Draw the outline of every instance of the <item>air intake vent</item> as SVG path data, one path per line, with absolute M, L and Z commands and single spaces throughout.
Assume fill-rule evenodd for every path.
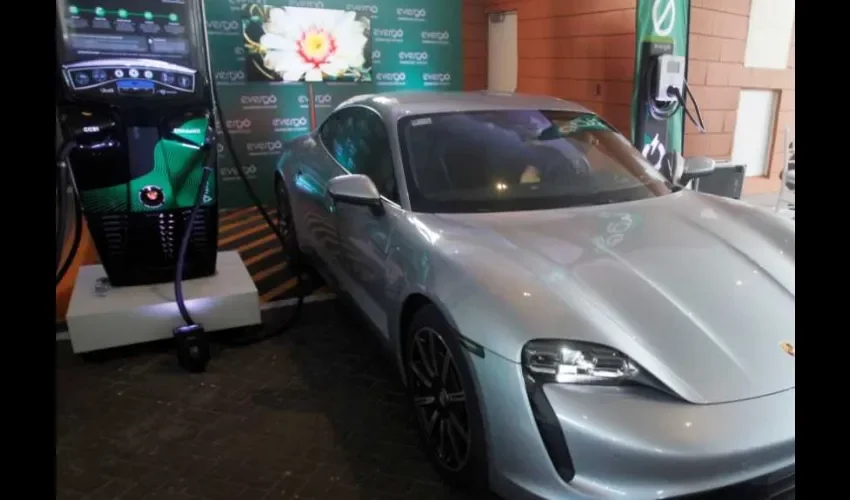
M 113 258 L 120 258 L 125 254 L 127 241 L 127 214 L 122 213 L 120 214 L 107 214 L 91 216 L 87 217 L 90 228 L 90 233 L 92 234 L 99 252 Z

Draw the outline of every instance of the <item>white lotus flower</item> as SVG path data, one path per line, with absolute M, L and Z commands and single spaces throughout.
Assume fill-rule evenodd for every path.
M 286 7 L 270 9 L 268 21 L 264 25 L 265 34 L 260 38 L 260 45 L 265 49 L 264 64 L 267 68 L 279 74 L 284 81 L 298 81 L 302 79 L 312 82 L 322 81 L 324 75 L 338 77 L 350 68 L 360 68 L 365 62 L 363 51 L 368 40 L 365 33 L 369 26 L 355 18 L 356 13 L 351 11 L 324 9 Z

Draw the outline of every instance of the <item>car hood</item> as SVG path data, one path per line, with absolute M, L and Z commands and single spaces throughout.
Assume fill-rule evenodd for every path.
M 489 214 L 439 215 L 447 241 L 459 235 L 478 248 L 474 269 L 486 270 L 490 261 L 490 274 L 477 273 L 487 290 L 514 288 L 500 295 L 500 308 L 525 309 L 521 342 L 544 336 L 603 343 L 622 351 L 674 391 L 693 403 L 717 403 L 757 397 L 795 387 L 795 360 L 781 346 L 795 341 L 795 225 L 774 215 L 733 200 L 685 191 L 658 198 L 613 205 L 548 211 Z M 501 340 L 484 338 L 482 343 L 487 347 Z M 507 349 L 509 356 L 518 361 L 517 349 Z

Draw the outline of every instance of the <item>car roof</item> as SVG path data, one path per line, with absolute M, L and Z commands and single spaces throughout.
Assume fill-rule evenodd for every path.
M 351 106 L 364 105 L 374 109 L 388 121 L 396 121 L 405 116 L 435 113 L 455 112 L 536 109 L 556 110 L 593 113 L 590 110 L 576 103 L 553 97 L 526 94 L 484 91 L 473 91 L 463 92 L 457 91 L 439 92 L 417 91 L 401 91 L 359 95 L 351 98 L 340 104 L 339 109 Z

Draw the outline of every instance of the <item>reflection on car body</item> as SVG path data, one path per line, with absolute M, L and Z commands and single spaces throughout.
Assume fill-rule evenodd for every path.
M 293 215 L 298 249 L 368 318 L 395 359 L 410 396 L 423 446 L 442 477 L 453 484 L 492 489 L 504 498 L 667 498 L 760 480 L 769 489 L 793 472 L 795 461 L 795 359 L 779 346 L 795 342 L 795 231 L 794 224 L 740 202 L 681 189 L 656 172 L 626 140 L 600 117 L 579 105 L 552 98 L 502 94 L 413 92 L 361 96 L 342 103 L 312 135 L 289 144 L 290 154 L 275 171 L 279 210 Z M 299 184 L 300 166 L 309 167 L 311 189 Z

